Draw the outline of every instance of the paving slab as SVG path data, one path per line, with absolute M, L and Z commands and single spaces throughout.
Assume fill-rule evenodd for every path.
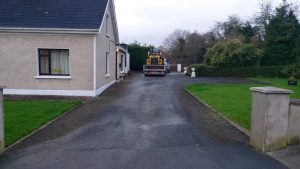
M 280 161 L 290 168 L 293 169 L 299 169 L 300 167 L 300 145 L 293 145 L 295 146 L 290 146 L 286 149 L 269 153 L 268 154 L 276 159 Z

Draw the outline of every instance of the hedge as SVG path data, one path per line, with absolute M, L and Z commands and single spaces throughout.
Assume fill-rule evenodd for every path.
M 189 76 L 191 73 L 191 67 L 192 67 L 196 68 L 195 72 L 197 77 L 266 77 L 270 78 L 279 77 L 287 77 L 281 72 L 283 68 L 284 67 L 278 66 L 273 66 L 263 67 L 259 66 L 253 67 L 215 67 L 203 65 L 190 65 L 188 71 Z
M 142 71 L 143 69 L 143 65 L 145 64 L 147 57 L 149 49 L 150 51 L 150 46 L 144 46 L 137 43 L 133 43 L 135 44 L 129 44 L 128 46 L 128 50 L 130 54 L 130 69 L 133 71 Z

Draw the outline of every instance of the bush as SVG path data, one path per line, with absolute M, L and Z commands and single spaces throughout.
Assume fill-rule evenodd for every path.
M 191 69 L 192 67 L 196 68 L 196 73 L 197 77 L 267 77 L 271 78 L 276 77 L 287 77 L 281 72 L 283 68 L 283 67 L 278 66 L 262 67 L 257 66 L 255 67 L 235 67 L 231 68 L 227 67 L 217 67 L 202 65 L 190 65 L 188 71 L 189 75 L 191 73 Z
M 212 65 L 216 63 L 217 62 L 219 61 L 215 60 L 219 58 L 215 56 L 219 56 L 224 52 L 225 48 L 223 43 L 219 42 L 212 47 L 213 48 L 208 48 L 206 54 L 205 53 L 204 63 L 207 65 Z
M 261 57 L 261 51 L 253 46 L 252 44 L 243 44 L 240 40 L 236 39 L 234 39 L 228 42 L 220 42 L 215 45 L 211 48 L 209 48 L 205 56 L 205 63 L 208 65 L 221 67 L 219 66 L 226 67 L 245 66 L 249 67 L 250 66 L 254 66 L 258 64 Z
M 299 61 L 291 65 L 288 65 L 283 68 L 282 73 L 287 77 L 297 77 L 295 78 L 300 79 L 300 59 Z

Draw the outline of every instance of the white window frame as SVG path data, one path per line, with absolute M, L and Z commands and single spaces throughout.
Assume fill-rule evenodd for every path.
M 72 79 L 71 74 L 71 66 L 70 59 L 71 61 L 70 54 L 70 49 L 68 48 L 48 48 L 38 47 L 40 48 L 36 48 L 36 76 L 33 77 L 36 79 Z M 69 75 L 64 76 L 62 75 L 63 76 L 57 75 L 40 75 L 40 70 L 39 63 L 40 65 L 39 54 L 39 50 L 41 49 L 58 50 L 68 50 L 69 52 Z

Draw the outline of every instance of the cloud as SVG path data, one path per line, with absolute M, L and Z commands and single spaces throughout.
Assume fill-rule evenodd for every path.
M 207 31 L 214 25 L 216 21 L 225 21 L 228 15 L 237 14 L 243 18 L 250 18 L 255 12 L 259 11 L 258 7 L 259 1 L 257 0 L 179 0 L 115 0 L 116 10 L 118 22 L 121 41 L 127 43 L 136 40 L 142 43 L 153 44 L 157 46 L 161 44 L 163 40 L 168 36 L 168 34 L 179 28 L 185 30 L 203 32 Z M 274 0 L 277 3 L 282 1 L 280 0 Z

